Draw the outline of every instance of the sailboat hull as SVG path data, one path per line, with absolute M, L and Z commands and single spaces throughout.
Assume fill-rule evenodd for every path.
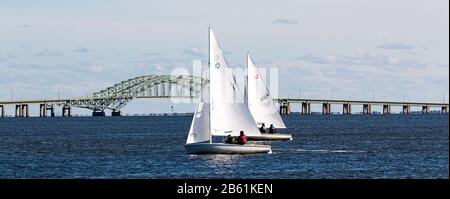
M 195 143 L 191 144 L 187 144 L 185 145 L 185 149 L 187 154 L 262 154 L 272 153 L 270 145 L 248 144 L 242 145 L 236 144 L 214 143 Z
M 292 136 L 289 134 L 274 134 L 262 133 L 261 135 L 255 136 L 247 136 L 247 140 L 250 141 L 288 141 L 293 140 Z

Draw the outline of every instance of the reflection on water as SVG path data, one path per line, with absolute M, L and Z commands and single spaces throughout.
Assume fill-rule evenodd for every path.
M 232 174 L 235 170 L 239 169 L 239 162 L 244 161 L 246 161 L 249 155 L 188 155 L 190 159 L 189 161 L 204 162 L 204 166 L 211 169 L 211 172 L 213 172 L 216 174 L 228 174 L 228 173 Z

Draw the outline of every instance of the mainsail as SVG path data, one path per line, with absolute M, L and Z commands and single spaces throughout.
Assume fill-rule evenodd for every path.
M 239 131 L 244 131 L 246 135 L 254 136 L 260 135 L 260 133 L 248 107 L 244 102 L 236 101 L 242 98 L 241 93 L 223 55 L 223 52 L 218 43 L 212 30 L 210 29 L 209 55 L 210 65 L 209 63 L 210 73 L 210 97 L 211 111 L 210 109 L 211 134 L 216 136 L 239 135 Z
M 247 85 L 246 92 L 247 98 L 246 102 L 250 110 L 253 117 L 260 126 L 264 122 L 268 127 L 271 123 L 277 128 L 286 128 L 286 127 L 273 102 L 273 100 L 266 86 L 266 85 L 257 69 L 253 63 L 249 55 L 248 54 L 247 63 L 248 72 L 247 79 Z

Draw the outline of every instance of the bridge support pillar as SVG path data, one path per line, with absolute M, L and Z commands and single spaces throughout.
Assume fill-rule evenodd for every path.
M 291 104 L 287 102 L 287 104 L 286 102 L 283 106 L 283 114 L 285 115 L 289 115 L 291 111 L 290 105 Z
M 40 104 L 40 110 L 39 108 L 40 112 L 39 113 L 39 117 L 47 117 L 47 105 L 45 104 Z
M 326 115 L 331 114 L 331 104 L 329 103 L 323 103 L 322 110 L 322 114 Z
M 3 105 L 0 105 L 0 117 L 4 117 L 5 116 L 5 112 L 4 107 Z
M 383 114 L 391 114 L 391 109 L 390 105 L 386 104 L 384 105 L 383 106 Z
M 22 117 L 22 114 L 21 105 L 16 105 L 15 108 L 15 117 Z
M 444 114 L 448 114 L 448 107 L 447 106 L 443 106 L 442 108 L 441 106 L 441 113 Z
M 290 106 L 289 102 L 282 102 L 280 106 L 280 115 L 286 115 L 290 114 Z
M 422 114 L 428 114 L 430 109 L 429 108 L 428 106 L 422 106 Z
M 371 114 L 372 113 L 371 104 L 363 104 L 363 114 Z
M 121 116 L 121 111 L 117 110 L 113 110 L 111 113 L 111 116 Z
M 93 117 L 98 116 L 105 116 L 105 112 L 103 110 L 99 110 L 97 109 L 93 111 L 92 116 L 95 116 Z
M 351 104 L 347 103 L 348 104 L 343 104 L 343 114 L 349 114 L 347 115 L 352 114 Z
M 27 104 L 19 104 L 21 105 L 16 105 L 15 113 L 15 117 L 29 117 L 29 109 Z
M 403 109 L 402 113 L 405 114 L 410 114 L 410 106 L 408 105 L 403 105 Z
M 189 95 L 192 100 L 193 96 L 193 90 L 194 92 L 193 88 L 193 84 L 192 81 L 191 81 L 189 89 Z
M 50 110 L 50 117 L 55 117 L 55 114 L 53 105 L 49 106 L 46 107 L 45 115 L 47 115 L 47 111 Z
M 22 117 L 29 117 L 29 108 L 28 104 L 22 104 L 21 107 L 22 113 Z
M 64 105 L 62 108 L 62 117 L 71 117 L 71 107 L 69 106 Z
M 159 95 L 159 87 L 160 89 L 159 85 L 155 86 L 154 89 L 155 97 L 158 97 Z
M 302 102 L 302 103 L 301 107 L 302 105 L 301 111 L 302 115 L 307 115 L 311 114 L 311 112 L 310 103 L 308 102 Z
M 166 93 L 166 84 L 164 84 L 160 87 L 162 87 L 161 93 L 161 97 L 162 96 L 166 97 L 167 96 Z

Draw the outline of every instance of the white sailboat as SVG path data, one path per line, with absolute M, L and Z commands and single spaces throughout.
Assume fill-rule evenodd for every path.
M 247 57 L 247 69 L 248 73 L 247 78 L 246 97 L 246 101 L 250 111 L 253 117 L 257 123 L 258 127 L 264 124 L 268 126 L 273 124 L 275 128 L 286 128 L 284 123 L 276 108 L 272 98 L 262 77 L 248 54 Z M 292 136 L 288 134 L 274 134 L 262 133 L 261 135 L 249 136 L 249 140 L 258 141 L 273 141 L 292 140 Z
M 245 103 L 238 103 L 234 101 L 228 101 L 231 99 L 235 99 L 236 95 L 240 94 L 239 89 L 232 75 L 227 71 L 228 65 L 223 55 L 223 52 L 217 42 L 214 34 L 209 27 L 209 71 L 210 81 L 202 86 L 201 98 L 196 108 L 185 147 L 187 154 L 237 154 L 260 153 L 270 153 L 271 149 L 270 145 L 249 144 L 239 145 L 241 144 L 213 143 L 213 137 L 238 136 L 240 131 L 244 131 L 247 136 L 256 136 L 260 135 L 250 111 Z

